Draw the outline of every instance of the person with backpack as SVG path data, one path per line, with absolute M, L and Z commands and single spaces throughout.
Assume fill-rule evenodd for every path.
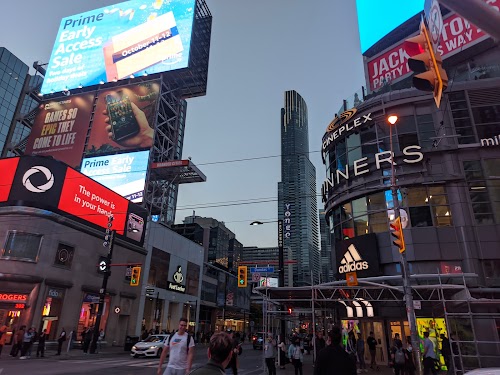
M 319 352 L 314 367 L 314 375 L 356 375 L 357 372 L 355 363 L 349 359 L 349 354 L 344 349 L 341 344 L 342 340 L 342 332 L 339 326 L 334 326 L 331 331 L 328 332 L 327 346 Z
M 179 330 L 168 337 L 167 342 L 164 346 L 160 359 L 157 371 L 158 375 L 162 374 L 162 366 L 168 353 L 169 353 L 169 358 L 167 366 L 162 375 L 184 375 L 188 374 L 191 370 L 194 354 L 194 348 L 195 344 L 194 341 L 187 331 L 188 321 L 186 318 L 181 318 L 179 322 Z
M 407 360 L 407 356 L 404 350 L 403 349 L 402 341 L 400 340 L 395 340 L 395 345 L 392 349 L 391 353 L 391 357 L 393 365 L 395 375 L 400 375 L 400 373 L 404 372 Z

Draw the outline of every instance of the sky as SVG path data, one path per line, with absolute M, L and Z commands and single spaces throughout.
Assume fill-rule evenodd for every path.
M 318 194 L 326 173 L 320 156 L 321 139 L 329 123 L 340 108 L 343 100 L 353 95 L 364 83 L 363 62 L 360 49 L 355 0 L 206 0 L 213 17 L 207 94 L 203 97 L 188 99 L 183 158 L 190 157 L 207 177 L 207 182 L 181 185 L 178 200 L 176 222 L 182 222 L 185 216 L 196 215 L 216 218 L 224 223 L 244 246 L 277 246 L 277 184 L 280 180 L 280 114 L 286 90 L 296 90 L 306 101 L 308 108 L 310 158 L 316 169 Z M 45 2 L 35 0 L 3 1 L 0 16 L 0 46 L 6 47 L 29 66 L 35 61 L 48 62 L 61 18 L 119 2 L 110 0 L 49 0 Z M 248 225 L 255 220 L 270 222 L 259 226 Z M 322 208 L 321 199 L 318 195 L 318 208 Z

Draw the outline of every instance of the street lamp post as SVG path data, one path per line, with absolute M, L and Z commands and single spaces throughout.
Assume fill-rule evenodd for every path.
M 406 250 L 401 253 L 401 259 L 403 278 L 403 288 L 407 315 L 410 331 L 412 346 L 417 350 L 413 350 L 418 374 L 422 374 L 419 339 L 417 334 L 415 310 L 414 311 L 413 298 L 409 279 L 410 273 L 406 254 Z M 397 115 L 390 115 L 387 119 L 389 123 L 390 135 L 391 169 L 391 190 L 393 202 L 394 220 L 398 219 L 400 216 L 400 209 L 398 195 L 398 188 L 396 182 L 396 178 L 394 165 L 393 134 L 393 128 L 398 120 Z
M 193 302 L 195 303 L 194 318 L 194 334 L 196 334 L 196 331 L 198 327 L 197 317 L 198 317 L 197 311 L 198 309 L 198 300 L 194 300 L 196 301 L 188 301 L 186 302 L 191 305 Z M 191 321 L 191 316 L 190 319 Z

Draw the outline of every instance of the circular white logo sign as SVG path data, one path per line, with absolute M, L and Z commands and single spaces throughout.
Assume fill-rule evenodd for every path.
M 24 186 L 28 191 L 36 193 L 42 193 L 48 191 L 53 186 L 54 182 L 54 177 L 50 170 L 43 166 L 33 166 L 24 174 L 22 178 L 22 182 Z M 41 185 L 37 186 L 34 186 L 30 179 L 31 176 L 38 173 L 42 173 L 45 177 L 47 181 Z
M 114 312 L 117 314 L 119 314 L 121 311 L 120 307 L 116 306 L 118 307 L 115 307 Z
M 106 261 L 102 260 L 104 261 L 102 261 L 99 263 L 99 267 L 100 271 L 106 271 L 107 267 L 107 265 Z

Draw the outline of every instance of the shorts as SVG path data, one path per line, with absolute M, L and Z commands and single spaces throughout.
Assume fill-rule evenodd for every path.
M 186 369 L 178 369 L 171 367 L 167 366 L 163 374 L 164 375 L 185 375 L 186 373 Z

